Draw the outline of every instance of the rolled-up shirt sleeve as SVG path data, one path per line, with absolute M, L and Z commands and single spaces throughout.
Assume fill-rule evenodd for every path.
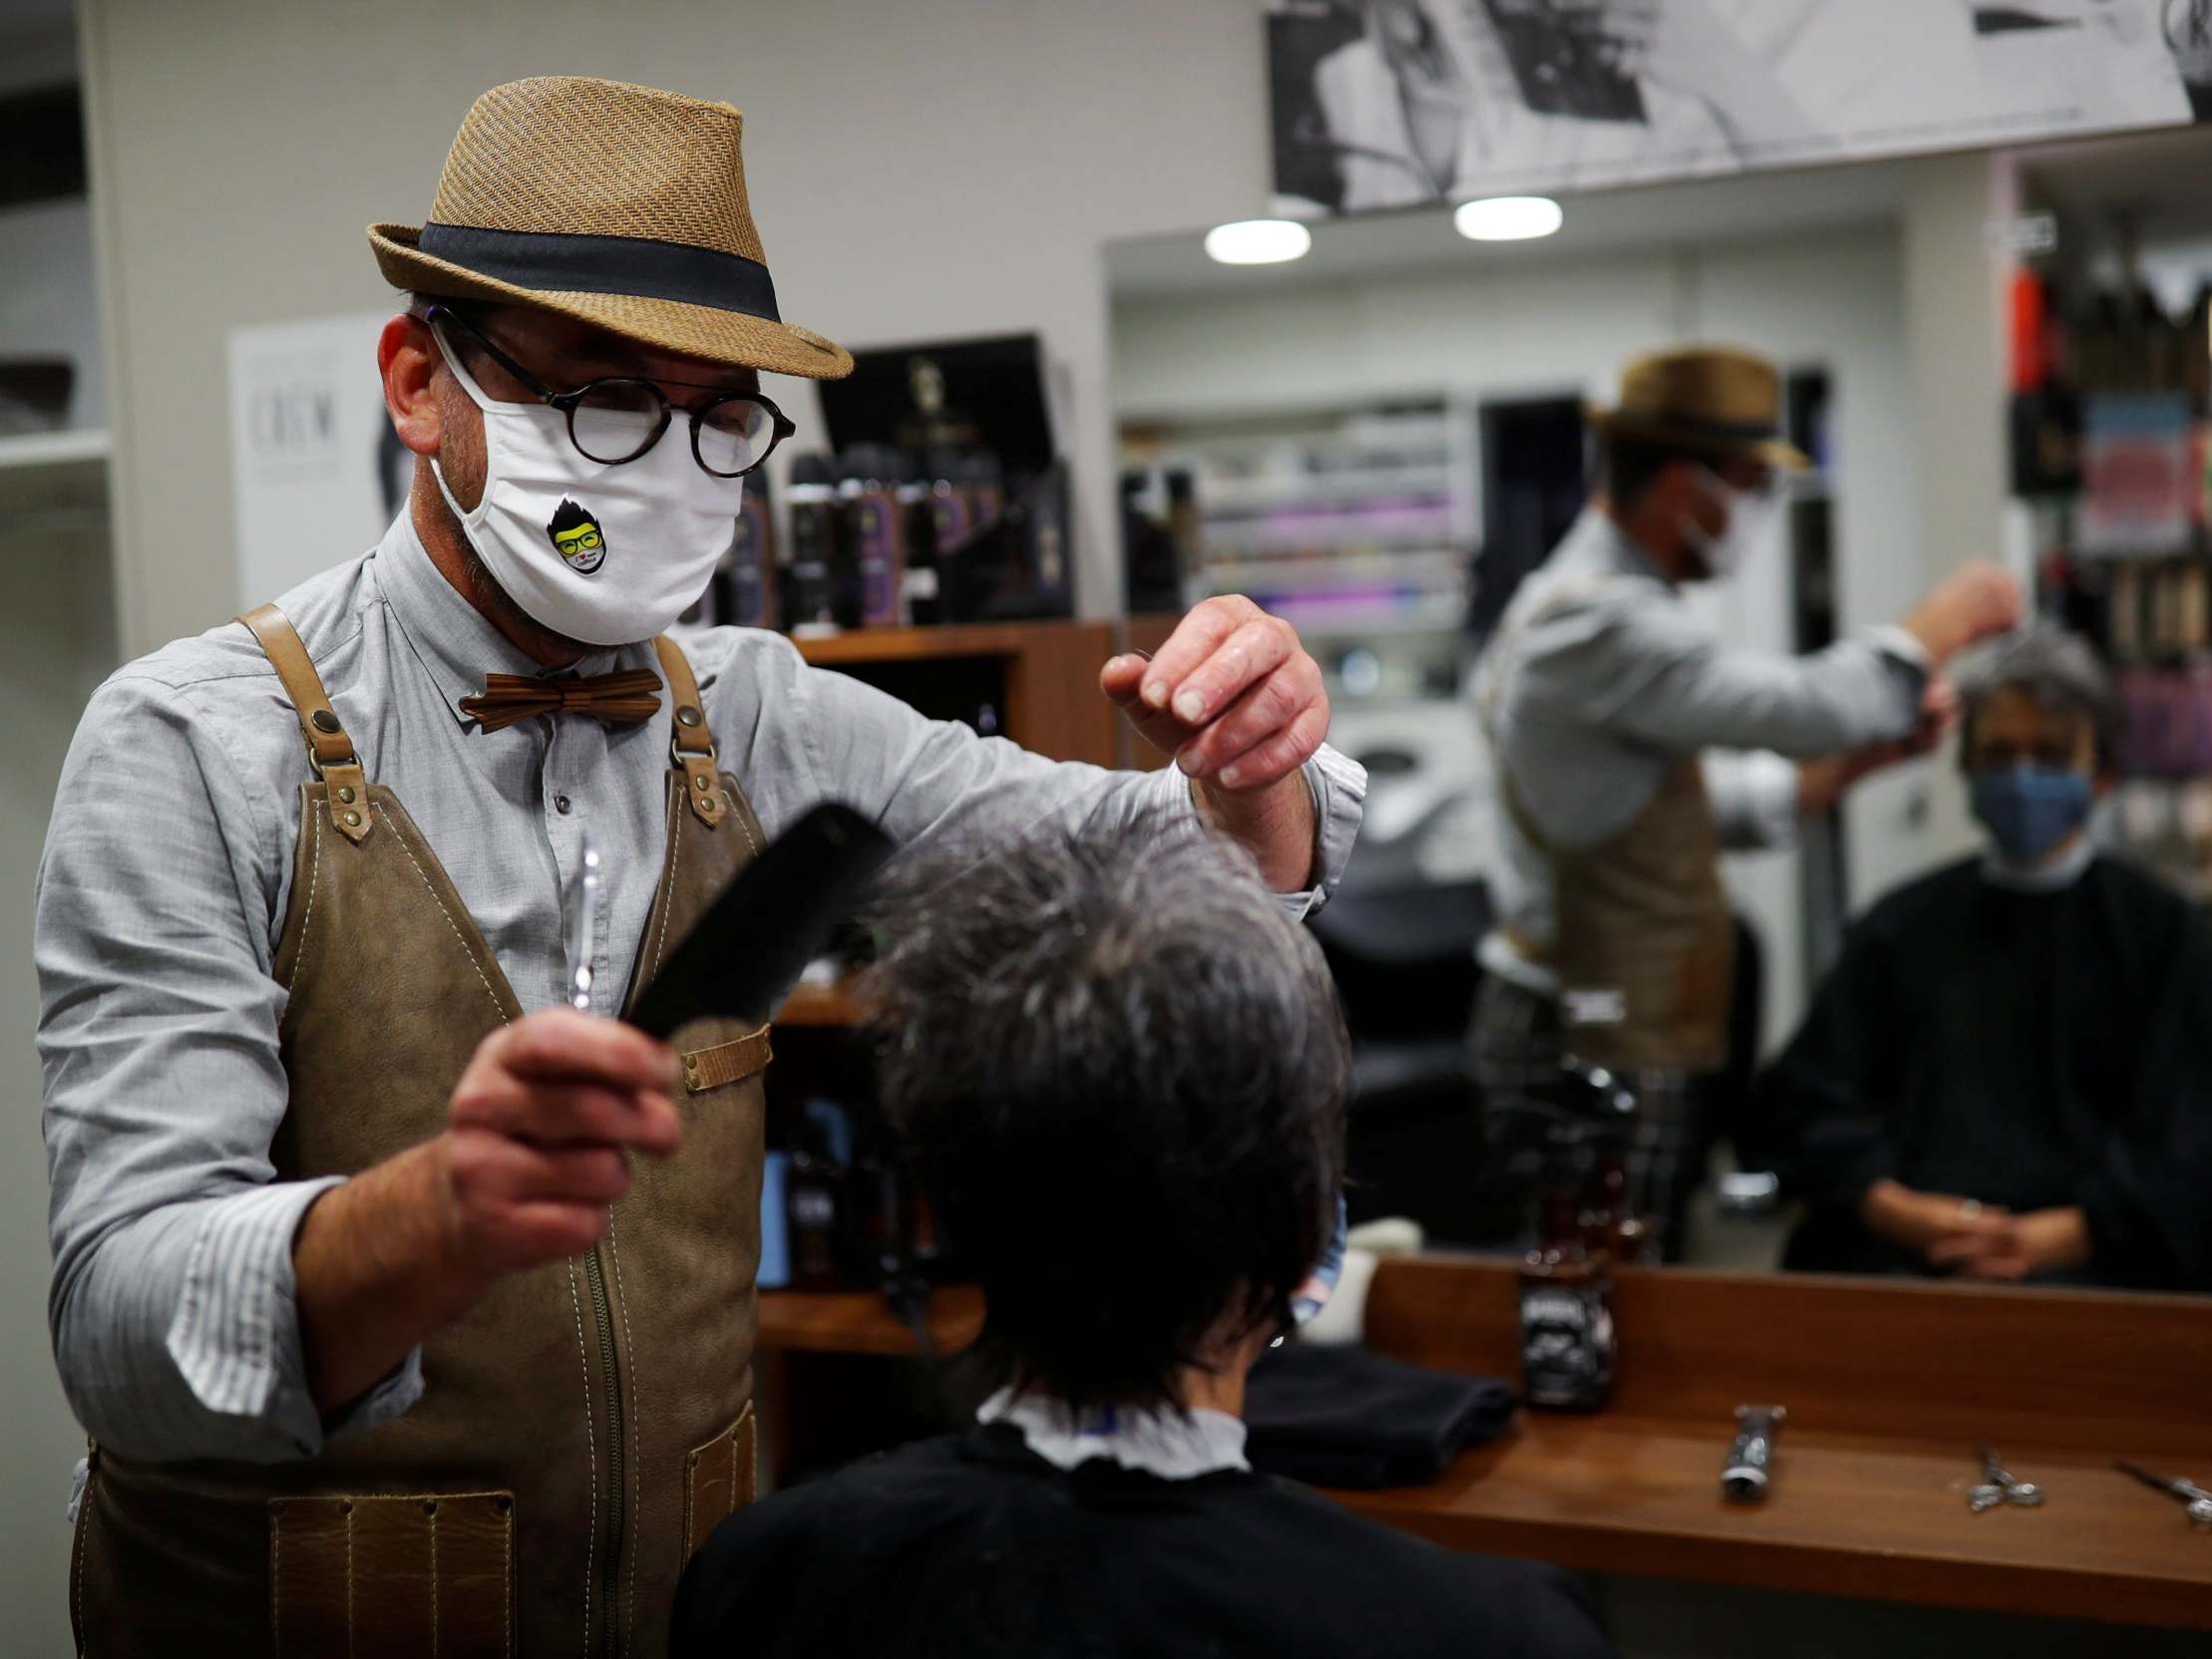
M 1930 665 L 1915 640 L 1893 627 L 1871 630 L 1798 658 L 1710 635 L 1677 603 L 1661 600 L 1657 584 L 1621 583 L 1593 603 L 1577 642 L 1559 652 L 1547 671 L 1572 692 L 1583 716 L 1610 731 L 1671 751 L 1714 749 L 1775 752 L 1791 759 L 1815 758 L 1909 735 L 1918 720 Z
M 798 717 L 797 728 L 821 795 L 847 803 L 876 820 L 898 842 L 915 845 L 946 837 L 988 839 L 1056 826 L 1072 832 L 1110 830 L 1154 816 L 1195 817 L 1197 809 L 1186 777 L 1174 768 L 1131 773 L 1045 759 L 1003 738 L 982 738 L 964 724 L 927 719 L 909 705 L 846 674 L 809 667 L 792 650 L 782 666 L 782 695 Z M 1312 881 L 1281 897 L 1293 914 L 1303 916 L 1321 905 L 1341 880 L 1363 814 L 1367 775 L 1357 763 L 1324 746 L 1302 769 L 1316 824 Z
M 320 1420 L 307 1385 L 296 1308 L 291 1246 L 306 1209 L 332 1182 L 277 1182 L 269 1146 L 289 1100 L 277 1033 L 285 994 L 271 976 L 274 911 L 281 875 L 274 802 L 255 799 L 187 690 L 128 674 L 109 681 L 91 702 L 64 766 L 37 885 L 35 954 L 41 989 L 40 1045 L 54 1267 L 48 1314 L 62 1383 L 79 1419 L 98 1440 L 147 1461 L 212 1458 L 270 1461 L 315 1454 L 328 1434 L 385 1420 L 410 1406 L 422 1387 L 414 1355 L 333 1424 Z

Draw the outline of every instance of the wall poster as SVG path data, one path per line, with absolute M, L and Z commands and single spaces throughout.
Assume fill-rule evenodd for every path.
M 373 547 L 398 511 L 412 477 L 412 459 L 391 432 L 376 359 L 378 337 L 390 310 L 232 329 L 228 339 L 229 410 L 240 608 L 263 603 L 308 577 Z
M 1276 210 L 1294 215 L 1353 212 L 1501 194 L 1558 191 L 2185 124 L 2212 116 L 2212 0 L 1268 0 L 1268 38 Z

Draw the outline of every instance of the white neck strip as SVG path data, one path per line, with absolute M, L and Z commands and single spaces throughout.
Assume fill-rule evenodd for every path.
M 1017 1395 L 1010 1387 L 995 1394 L 977 1410 L 977 1421 L 985 1425 L 1002 1422 L 1016 1426 L 1031 1452 L 1065 1472 L 1095 1458 L 1170 1481 L 1188 1479 L 1224 1471 L 1248 1471 L 1245 1424 L 1236 1417 L 1201 1407 L 1185 1416 L 1172 1411 L 1095 1408 L 1079 1416 L 1062 1401 L 1038 1395 Z
M 1986 879 L 1996 886 L 2023 893 L 2047 893 L 2062 890 L 2076 883 L 2095 860 L 2096 848 L 2091 837 L 2083 832 L 2069 850 L 2046 863 L 2023 866 L 2009 861 L 1994 848 L 1986 857 L 1983 871 Z

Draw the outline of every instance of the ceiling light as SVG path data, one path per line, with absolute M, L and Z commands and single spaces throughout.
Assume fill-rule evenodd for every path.
M 1208 257 L 1225 264 L 1244 265 L 1286 262 L 1302 257 L 1311 247 L 1311 236 L 1306 226 L 1292 219 L 1256 219 L 1222 224 L 1207 232 L 1203 245 Z
M 1505 196 L 1466 201 L 1454 211 L 1454 227 L 1461 235 L 1473 240 L 1500 241 L 1540 238 L 1557 232 L 1563 221 L 1563 211 L 1556 200 L 1539 196 Z

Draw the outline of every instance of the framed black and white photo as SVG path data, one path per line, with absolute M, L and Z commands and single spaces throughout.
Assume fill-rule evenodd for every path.
M 1289 214 L 1348 213 L 1497 194 L 1591 187 L 2183 124 L 2212 111 L 2212 0 L 1270 0 L 1267 15 L 1276 210 Z

